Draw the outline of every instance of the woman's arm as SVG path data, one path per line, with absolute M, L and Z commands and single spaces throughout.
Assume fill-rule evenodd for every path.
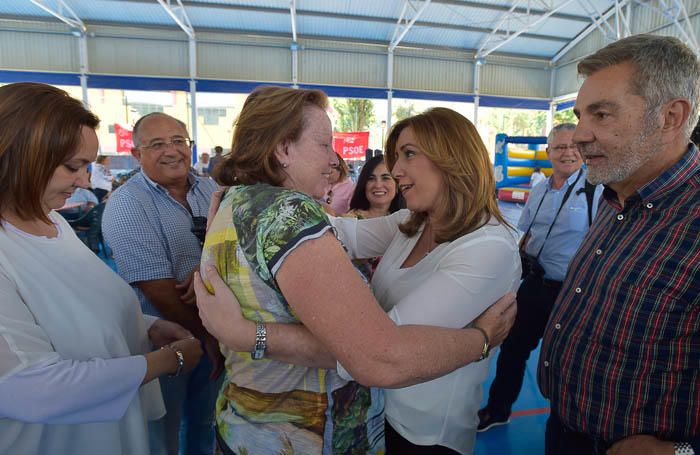
M 256 333 L 256 323 L 243 317 L 239 302 L 213 266 L 207 266 L 206 275 L 213 288 L 214 294 L 209 293 L 197 272 L 194 283 L 200 317 L 206 329 L 224 345 L 236 352 L 251 352 L 254 348 Z M 265 356 L 279 361 L 316 368 L 335 369 L 337 360 L 316 337 L 306 328 L 300 324 L 267 323 L 267 345 Z
M 369 289 L 354 270 L 340 245 L 329 233 L 317 239 L 305 242 L 289 254 L 276 275 L 277 281 L 288 302 L 304 325 L 329 349 L 352 376 L 361 384 L 384 387 L 400 387 L 426 381 L 446 374 L 480 358 L 484 340 L 481 333 L 474 329 L 454 329 L 420 326 L 397 326 L 380 308 Z M 496 328 L 490 332 L 504 337 L 515 319 L 516 305 L 501 304 L 488 310 Z
M 365 219 L 361 220 L 349 217 L 329 217 L 339 239 L 348 251 L 348 255 L 353 259 L 371 258 L 384 255 L 396 234 L 398 230 L 398 226 L 406 219 L 410 212 L 406 210 L 402 210 L 388 216 Z
M 220 342 L 236 352 L 250 352 L 254 349 L 256 324 L 243 317 L 239 302 L 213 266 L 208 266 L 206 273 L 215 294 L 209 293 L 198 274 L 195 279 L 195 288 L 200 317 L 208 331 L 214 335 Z M 267 323 L 267 348 L 264 356 L 280 361 L 310 367 L 331 369 L 336 367 L 336 357 L 305 326 L 297 324 Z M 398 308 L 389 314 L 398 325 L 433 325 L 455 327 L 463 327 L 483 311 L 481 304 L 471 305 L 467 296 L 457 294 L 461 291 L 452 289 L 451 298 L 442 300 L 441 307 L 432 317 L 415 311 L 414 305 L 425 307 L 425 302 L 419 303 L 419 299 L 409 298 L 399 303 Z M 487 330 L 492 347 L 498 346 L 504 337 L 495 332 L 499 325 L 498 321 L 482 321 L 479 326 Z M 431 302 L 433 302 L 435 285 L 442 286 L 446 275 L 442 272 L 416 291 L 420 293 L 432 288 Z M 509 294 L 497 301 L 497 305 L 506 305 L 513 300 Z M 490 303 L 497 299 L 488 300 L 493 292 L 490 288 L 480 301 Z M 447 278 L 446 284 L 454 288 L 455 284 L 453 278 Z M 457 314 L 453 316 L 449 310 L 457 310 Z M 486 310 L 484 318 L 490 313 Z

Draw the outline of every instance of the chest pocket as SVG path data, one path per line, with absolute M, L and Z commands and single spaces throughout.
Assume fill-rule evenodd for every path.
M 588 211 L 587 203 L 583 194 L 577 196 L 562 209 L 560 216 L 562 218 L 561 222 L 566 222 L 565 226 L 569 226 L 569 228 L 575 231 L 585 232 L 588 228 Z

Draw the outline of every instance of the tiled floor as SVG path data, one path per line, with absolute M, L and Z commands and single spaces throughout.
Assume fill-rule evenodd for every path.
M 478 434 L 474 455 L 481 455 L 491 454 L 496 455 L 538 455 L 544 453 L 544 438 L 545 426 L 549 411 L 549 402 L 540 394 L 536 381 L 536 371 L 539 348 L 532 353 L 528 362 L 522 389 L 518 399 L 514 405 L 510 424 L 493 428 L 486 432 Z M 496 366 L 496 355 L 491 360 L 489 380 L 484 385 L 484 405 L 488 394 L 488 389 L 495 374 Z

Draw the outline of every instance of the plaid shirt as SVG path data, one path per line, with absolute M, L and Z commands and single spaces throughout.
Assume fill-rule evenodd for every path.
M 567 276 L 546 328 L 538 370 L 538 380 L 542 393 L 550 399 L 552 408 L 570 429 L 590 434 L 610 442 L 635 434 L 650 434 L 664 440 L 687 441 L 700 436 L 700 160 L 698 150 L 692 145 L 686 154 L 666 172 L 644 186 L 621 207 L 614 191 L 606 187 L 596 220 L 570 265 Z
M 138 297 L 144 314 L 160 316 L 159 311 L 151 304 L 138 286 L 137 282 L 173 278 L 179 282 L 183 281 L 194 268 L 198 266 L 201 258 L 201 244 L 191 230 L 193 226 L 192 216 L 207 216 L 211 195 L 218 187 L 214 181 L 208 178 L 196 177 L 191 173 L 188 177 L 190 186 L 186 197 L 192 213 L 172 197 L 165 188 L 148 178 L 141 170 L 116 190 L 108 200 L 102 220 L 103 233 L 112 250 L 119 275 L 132 286 Z

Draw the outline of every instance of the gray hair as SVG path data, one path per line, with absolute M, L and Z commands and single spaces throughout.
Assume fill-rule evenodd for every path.
M 575 130 L 576 125 L 572 123 L 563 123 L 553 127 L 549 134 L 547 138 L 547 144 L 548 146 L 552 144 L 555 135 L 562 131 Z
M 647 108 L 646 116 L 648 120 L 657 115 L 664 104 L 676 98 L 686 99 L 690 104 L 689 118 L 683 130 L 685 139 L 689 138 L 698 114 L 698 106 L 700 95 L 700 63 L 694 53 L 677 38 L 642 34 L 625 38 L 610 44 L 579 62 L 577 69 L 580 75 L 588 76 L 602 69 L 626 62 L 631 62 L 635 69 L 630 85 L 635 93 L 645 100 Z
M 141 117 L 134 125 L 132 133 L 132 140 L 136 149 L 141 146 L 140 142 L 139 133 L 140 128 L 145 120 L 157 116 L 161 116 L 169 118 L 175 121 L 187 132 L 187 127 L 185 123 L 180 120 L 173 117 L 167 114 L 160 112 L 152 112 Z

